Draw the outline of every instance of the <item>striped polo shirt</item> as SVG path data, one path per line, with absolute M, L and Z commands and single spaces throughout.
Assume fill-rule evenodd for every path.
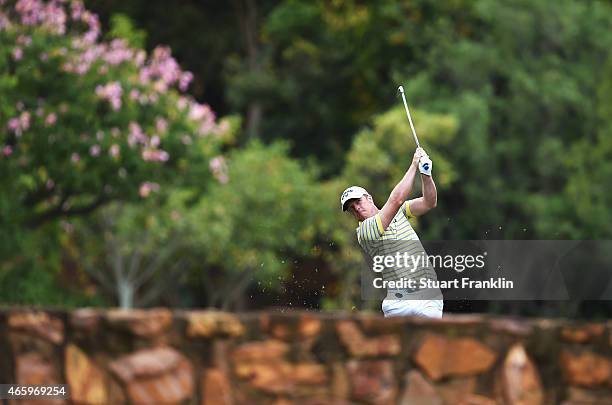
M 409 202 L 405 201 L 387 228 L 383 229 L 379 213 L 359 223 L 356 231 L 359 244 L 366 253 L 372 260 L 376 256 L 396 256 L 398 252 L 403 258 L 405 251 L 411 257 L 422 256 L 416 267 L 413 261 L 409 261 L 409 266 L 399 266 L 385 267 L 382 273 L 383 280 L 399 280 L 403 278 L 420 278 L 425 277 L 435 280 L 437 279 L 434 269 L 426 260 L 425 251 L 416 233 L 409 222 L 409 218 L 413 217 L 410 211 Z M 415 291 L 401 291 L 410 294 Z M 389 293 L 395 293 L 395 290 Z M 387 295 L 392 298 L 391 294 Z

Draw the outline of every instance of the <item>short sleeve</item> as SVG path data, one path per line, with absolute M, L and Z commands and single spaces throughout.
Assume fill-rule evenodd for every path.
M 409 201 L 405 201 L 403 205 L 402 203 L 402 207 L 401 209 L 404 214 L 408 219 L 416 217 L 411 213 L 409 205 Z
M 363 242 L 380 240 L 384 232 L 381 220 L 379 214 L 366 219 L 359 224 L 357 231 L 358 240 L 361 244 Z

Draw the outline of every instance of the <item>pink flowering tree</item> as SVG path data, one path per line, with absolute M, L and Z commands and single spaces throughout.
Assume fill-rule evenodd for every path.
M 96 15 L 85 9 L 81 1 L 57 0 L 0 0 L 0 104 L 0 183 L 4 196 L 0 206 L 0 223 L 26 224 L 35 227 L 54 218 L 89 213 L 110 200 L 135 200 L 148 197 L 170 182 L 177 184 L 187 178 L 186 171 L 191 163 L 201 161 L 206 169 L 198 173 L 198 181 L 204 184 L 216 175 L 218 181 L 224 181 L 221 160 L 217 159 L 220 134 L 223 129 L 208 106 L 200 104 L 184 94 L 193 75 L 181 69 L 167 47 L 157 47 L 148 56 L 143 50 L 131 48 L 122 38 L 103 43 L 100 39 L 100 24 Z

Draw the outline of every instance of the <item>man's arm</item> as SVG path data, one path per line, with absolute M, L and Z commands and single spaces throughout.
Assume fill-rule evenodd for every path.
M 410 213 L 415 216 L 419 216 L 426 213 L 437 205 L 437 192 L 436 188 L 435 183 L 432 176 L 421 175 L 422 185 L 422 192 L 423 196 L 418 198 L 412 199 L 408 201 Z
M 423 150 L 421 148 L 417 148 L 413 157 L 412 163 L 400 182 L 395 186 L 387 201 L 379 212 L 383 230 L 387 228 L 409 195 L 413 184 L 416 173 L 419 160 L 423 154 Z

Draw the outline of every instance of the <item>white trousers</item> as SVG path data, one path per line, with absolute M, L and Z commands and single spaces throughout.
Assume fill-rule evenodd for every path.
M 385 299 L 382 303 L 382 310 L 385 317 L 410 316 L 434 318 L 441 318 L 443 313 L 443 300 L 399 300 Z

